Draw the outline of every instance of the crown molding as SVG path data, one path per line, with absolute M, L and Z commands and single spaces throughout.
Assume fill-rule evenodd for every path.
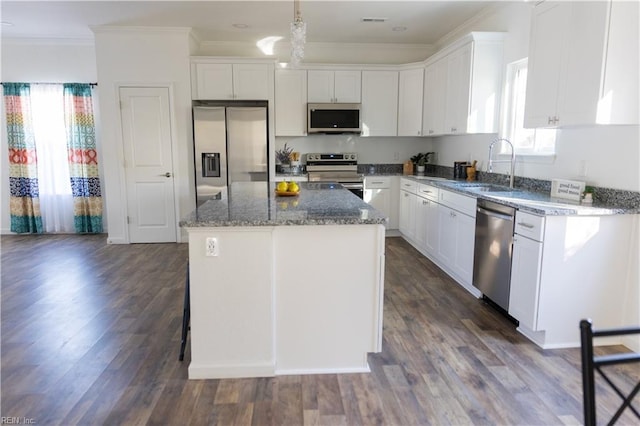
M 490 16 L 505 5 L 500 2 L 495 2 L 497 3 L 490 4 L 484 7 L 481 11 L 439 39 L 435 44 L 438 48 L 438 50 L 454 42 L 461 37 L 473 31 L 474 24 Z

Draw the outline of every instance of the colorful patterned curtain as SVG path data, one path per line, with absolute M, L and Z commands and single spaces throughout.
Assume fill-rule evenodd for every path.
M 43 233 L 43 224 L 40 209 L 37 172 L 37 160 L 32 122 L 30 100 L 30 85 L 26 83 L 3 83 L 6 113 L 9 159 L 10 209 L 10 231 L 18 233 Z
M 64 85 L 64 102 L 71 184 L 74 201 L 74 219 L 76 232 L 83 233 L 101 233 L 103 229 L 102 222 L 102 205 L 101 190 L 99 178 L 91 88 L 89 84 L 70 83 Z

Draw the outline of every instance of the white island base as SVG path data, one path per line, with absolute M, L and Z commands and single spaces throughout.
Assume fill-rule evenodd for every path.
M 190 379 L 248 377 L 261 377 L 277 375 L 368 372 L 367 353 L 381 351 L 384 268 L 384 225 L 374 224 L 353 225 L 222 227 L 188 227 L 191 310 L 191 362 L 188 369 Z M 218 256 L 206 256 L 207 238 L 216 238 Z

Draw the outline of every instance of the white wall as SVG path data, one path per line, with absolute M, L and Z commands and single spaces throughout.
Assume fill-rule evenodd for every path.
M 2 39 L 1 82 L 34 82 L 49 83 L 80 82 L 87 83 L 97 81 L 97 72 L 93 42 L 84 40 L 67 41 L 33 40 L 26 41 Z M 8 166 L 6 124 L 6 117 L 4 109 L 4 102 L 2 102 L 0 123 L 2 136 L 0 144 L 0 183 L 0 234 L 10 233 L 9 199 L 10 195 L 8 188 Z M 97 133 L 97 147 L 101 181 L 104 182 L 101 139 Z M 95 111 L 97 131 L 100 125 L 100 117 L 98 107 Z M 105 214 L 103 224 L 106 232 L 108 221 Z M 107 204 L 103 186 L 103 204 Z M 94 91 L 94 95 L 99 95 L 100 88 Z
M 591 185 L 625 190 L 640 191 L 640 174 L 638 166 L 640 162 L 640 128 L 636 126 L 592 126 L 558 131 L 556 142 L 556 156 L 552 158 L 517 158 L 516 175 L 542 179 L 563 178 L 585 180 Z M 467 26 L 458 29 L 446 39 L 451 39 L 469 32 L 487 30 L 508 32 L 505 44 L 505 64 L 528 56 L 528 50 L 531 10 L 534 3 L 513 3 Z M 479 161 L 481 169 L 485 169 L 488 158 L 488 147 L 495 135 L 474 135 L 470 136 L 445 136 L 434 139 L 434 150 L 438 152 L 439 165 L 453 166 L 453 161 L 475 159 Z M 509 166 L 501 164 L 496 167 L 496 171 L 506 173 Z M 586 176 L 580 175 L 579 166 L 584 161 L 586 165 Z
M 172 134 L 174 138 L 174 188 L 178 206 L 177 221 L 195 208 L 191 114 L 191 93 L 189 60 L 190 50 L 189 30 L 180 28 L 151 28 L 135 29 L 100 27 L 94 29 L 95 36 L 98 77 L 102 91 L 100 102 L 102 117 L 102 137 L 104 149 L 105 184 L 109 199 L 107 213 L 110 225 L 108 242 L 113 243 L 125 243 L 129 242 L 126 221 L 127 212 L 123 147 L 121 132 L 118 89 L 120 85 L 137 86 L 163 85 L 171 87 L 172 121 Z M 180 235 L 180 241 L 185 240 L 185 235 Z
M 432 151 L 432 142 L 429 138 L 407 137 L 361 137 L 353 135 L 314 135 L 305 137 L 276 137 L 276 149 L 281 149 L 285 143 L 296 151 L 303 153 L 328 152 L 358 152 L 358 162 L 364 164 L 377 164 L 381 163 L 394 164 L 401 164 L 417 153 Z

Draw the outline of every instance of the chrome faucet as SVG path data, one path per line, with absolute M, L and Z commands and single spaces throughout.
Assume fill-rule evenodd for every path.
M 488 172 L 493 174 L 493 163 L 498 163 L 507 162 L 507 160 L 493 160 L 492 155 L 493 148 L 496 143 L 501 142 L 505 142 L 509 144 L 511 148 L 511 159 L 509 160 L 510 164 L 510 182 L 509 187 L 514 189 L 514 173 L 516 157 L 515 156 L 515 150 L 513 144 L 507 139 L 503 138 L 499 138 L 490 143 L 489 149 Z

